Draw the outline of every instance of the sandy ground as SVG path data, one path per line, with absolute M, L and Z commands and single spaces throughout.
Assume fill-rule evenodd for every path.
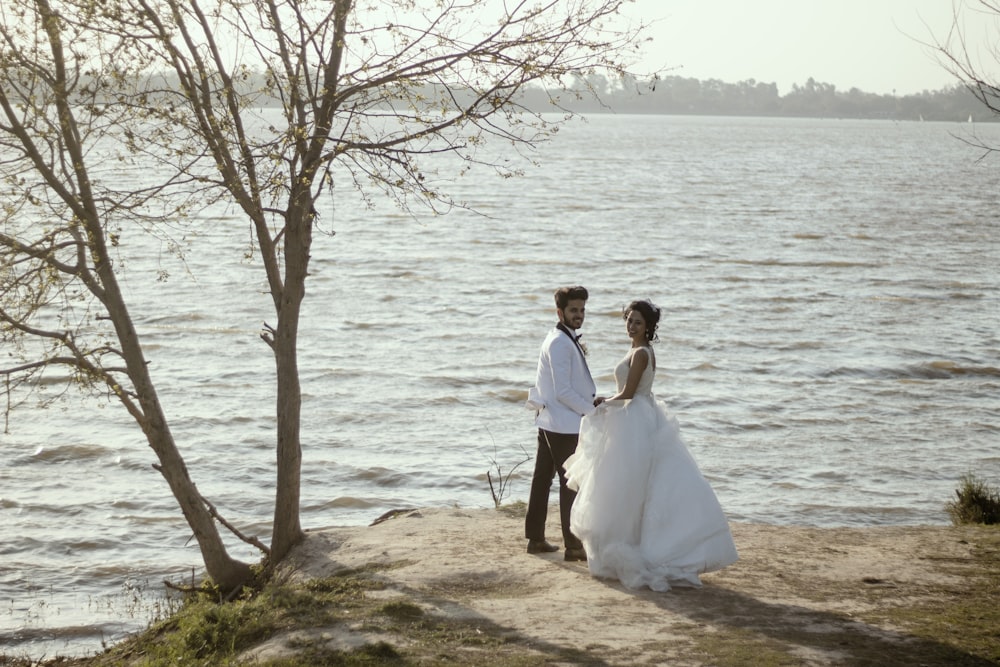
M 414 509 L 371 526 L 312 530 L 286 564 L 296 577 L 321 577 L 373 563 L 398 564 L 380 573 L 388 582 L 385 597 L 404 595 L 421 605 L 426 613 L 458 617 L 481 624 L 484 632 L 505 633 L 521 645 L 552 656 L 555 665 L 568 648 L 587 654 L 586 664 L 609 665 L 658 664 L 707 665 L 697 643 L 716 637 L 726 642 L 743 636 L 751 645 L 777 646 L 805 665 L 857 664 L 850 656 L 884 653 L 896 657 L 884 664 L 920 664 L 921 644 L 897 627 L 859 620 L 892 605 L 911 605 L 950 588 L 960 589 L 964 575 L 955 566 L 970 562 L 970 547 L 960 527 L 887 527 L 856 529 L 831 529 L 743 524 L 731 525 L 741 560 L 723 571 L 703 575 L 704 587 L 658 592 L 625 589 L 619 582 L 591 578 L 584 562 L 565 563 L 561 553 L 527 555 L 521 514 L 494 509 Z M 322 636 L 348 647 L 384 638 L 359 635 L 332 628 Z M 278 637 L 254 652 L 257 657 L 276 657 L 289 650 L 292 637 Z M 559 534 L 554 507 L 547 526 L 551 542 Z

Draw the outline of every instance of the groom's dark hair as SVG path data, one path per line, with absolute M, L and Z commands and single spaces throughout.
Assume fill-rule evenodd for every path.
M 563 310 L 568 306 L 569 301 L 581 299 L 585 301 L 589 298 L 588 291 L 582 286 L 572 286 L 568 287 L 561 287 L 556 290 L 554 294 L 555 303 L 558 309 Z

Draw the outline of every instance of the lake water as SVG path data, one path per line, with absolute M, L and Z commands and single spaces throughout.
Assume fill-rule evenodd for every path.
M 568 126 L 538 152 L 524 177 L 504 180 L 479 171 L 445 186 L 477 212 L 411 216 L 378 199 L 369 211 L 349 197 L 326 201 L 314 250 L 302 334 L 303 434 L 302 515 L 304 528 L 367 524 L 389 509 L 418 506 L 492 507 L 486 474 L 497 462 L 505 472 L 533 453 L 534 427 L 524 404 L 542 338 L 555 321 L 551 292 L 560 284 L 581 283 L 591 289 L 584 335 L 600 393 L 612 391 L 612 368 L 628 347 L 620 307 L 631 298 L 650 298 L 662 306 L 656 391 L 676 412 L 689 445 L 733 521 L 828 526 L 947 524 L 944 506 L 966 472 L 1000 484 L 1000 161 L 965 142 L 974 136 L 1000 147 L 1000 126 L 872 121 L 600 115 Z M 47 410 L 18 408 L 1 440 L 0 652 L 38 656 L 87 652 L 147 623 L 162 579 L 197 576 L 201 558 L 139 432 L 117 407 L 70 396 Z M 259 267 L 247 259 L 250 225 L 233 211 L 214 210 L 183 234 L 192 244 L 181 267 L 164 243 L 132 238 L 125 283 L 175 435 L 201 492 L 246 533 L 268 538 L 273 499 L 274 401 L 271 351 L 257 338 L 263 321 L 274 321 Z M 530 461 L 511 477 L 506 502 L 527 499 Z M 257 559 L 249 547 L 233 543 L 236 556 Z

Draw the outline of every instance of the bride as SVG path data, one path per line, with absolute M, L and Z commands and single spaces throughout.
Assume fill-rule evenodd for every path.
M 570 487 L 579 490 L 571 514 L 571 531 L 584 542 L 591 574 L 603 578 L 617 578 L 630 589 L 645 586 L 657 591 L 667 591 L 672 586 L 701 586 L 698 574 L 723 568 L 735 562 L 738 557 L 726 518 L 715 495 L 680 436 L 678 424 L 655 399 L 652 390 L 656 360 L 651 344 L 656 338 L 660 309 L 646 300 L 632 302 L 624 309 L 625 328 L 631 340 L 631 350 L 615 369 L 617 393 L 602 403 L 594 414 L 583 418 L 577 450 L 564 464 Z

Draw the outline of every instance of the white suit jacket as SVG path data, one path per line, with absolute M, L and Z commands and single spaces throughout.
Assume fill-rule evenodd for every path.
M 536 382 L 529 392 L 527 407 L 537 410 L 535 424 L 540 428 L 551 432 L 570 434 L 579 432 L 582 416 L 590 414 L 595 410 L 593 403 L 596 393 L 596 387 L 582 352 L 571 338 L 557 327 L 550 331 L 542 345 L 537 366 Z

